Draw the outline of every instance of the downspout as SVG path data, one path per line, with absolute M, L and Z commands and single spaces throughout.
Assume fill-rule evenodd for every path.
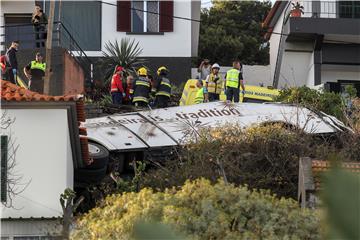
M 291 1 L 289 1 L 285 9 L 284 14 L 283 21 L 280 38 L 277 57 L 275 69 L 273 81 L 273 86 L 274 88 L 278 88 L 279 79 L 282 61 L 282 57 L 283 57 L 285 41 L 284 30 L 285 25 L 288 20 L 289 16 L 290 13 L 289 8 L 291 5 Z

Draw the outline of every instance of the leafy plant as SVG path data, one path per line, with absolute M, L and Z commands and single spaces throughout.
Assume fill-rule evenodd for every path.
M 333 115 L 341 120 L 344 120 L 343 101 L 341 95 L 333 92 L 325 91 L 325 90 L 321 92 L 317 90 L 304 86 L 300 87 L 288 88 L 280 90 L 280 94 L 275 100 L 275 101 L 294 104 L 309 108 L 315 111 L 321 111 L 327 114 Z
M 114 195 L 107 197 L 103 204 L 86 214 L 77 224 L 78 228 L 73 232 L 72 239 L 133 239 L 138 221 L 149 222 L 156 222 L 167 224 L 173 231 L 178 232 L 190 239 L 320 239 L 321 226 L 319 222 L 319 212 L 305 209 L 301 210 L 296 201 L 289 199 L 278 199 L 267 191 L 261 190 L 250 191 L 246 186 L 237 187 L 220 180 L 213 186 L 209 180 L 199 179 L 192 182 L 188 181 L 179 189 L 171 188 L 161 192 L 155 192 L 150 189 L 143 189 L 138 193 L 127 193 L 120 195 Z
M 302 14 L 304 14 L 304 10 L 303 12 L 304 7 L 302 5 L 301 6 L 299 2 L 295 2 L 297 3 L 290 3 L 292 4 L 292 8 L 293 10 L 297 10 L 301 11 Z
M 216 62 L 225 66 L 229 66 L 234 59 L 239 58 L 245 64 L 251 65 L 256 64 L 265 65 L 269 63 L 269 48 L 259 49 L 259 47 L 263 41 L 264 29 L 260 26 L 266 15 L 271 9 L 271 1 L 213 1 L 213 6 L 209 9 L 202 9 L 201 14 L 201 18 L 199 44 L 199 57 L 197 63 L 201 62 L 201 59 L 208 58 L 212 63 Z
M 330 151 L 319 151 L 325 144 L 316 142 L 311 136 L 284 128 L 284 125 L 274 125 L 255 127 L 245 130 L 238 126 L 231 126 L 212 129 L 205 128 L 203 131 L 197 133 L 197 137 L 193 137 L 193 142 L 180 148 L 177 156 L 175 160 L 171 159 L 167 161 L 156 162 L 156 159 L 151 160 L 161 167 L 151 169 L 145 173 L 142 183 L 143 187 L 150 187 L 162 190 L 169 187 L 182 185 L 188 178 L 192 180 L 203 177 L 215 182 L 220 176 L 231 183 L 240 184 L 246 184 L 251 188 L 268 189 L 279 196 L 292 197 L 296 198 L 297 194 L 298 172 L 298 160 L 300 156 L 314 156 L 317 152 L 325 154 Z
M 105 44 L 106 51 L 103 51 L 103 55 L 105 59 L 102 64 L 105 69 L 105 75 L 108 80 L 113 74 L 116 66 L 122 66 L 128 74 L 135 74 L 135 67 L 142 65 L 144 63 L 144 59 L 141 59 L 140 56 L 142 52 L 142 48 L 139 46 L 139 42 L 135 42 L 135 39 L 130 40 L 129 38 L 121 38 L 120 45 L 116 39 L 115 42 L 109 42 Z

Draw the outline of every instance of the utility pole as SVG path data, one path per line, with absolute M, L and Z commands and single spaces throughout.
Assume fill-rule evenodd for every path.
M 49 11 L 48 20 L 47 32 L 46 49 L 46 65 L 47 65 L 45 73 L 44 84 L 44 94 L 49 95 L 50 93 L 50 75 L 52 50 L 52 37 L 53 31 L 54 17 L 55 5 L 55 1 L 50 1 Z

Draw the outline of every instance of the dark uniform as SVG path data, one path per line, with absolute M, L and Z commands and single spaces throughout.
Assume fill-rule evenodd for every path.
M 163 76 L 160 76 L 158 81 L 155 87 L 156 91 L 155 96 L 155 103 L 156 107 L 160 108 L 164 108 L 168 107 L 168 104 L 170 100 L 171 92 L 171 83 L 169 79 Z
M 138 106 L 148 106 L 149 102 L 150 93 L 151 89 L 151 85 L 149 79 L 148 79 L 144 76 L 140 76 L 134 80 L 133 87 L 133 103 Z
M 42 93 L 43 93 L 44 89 L 44 80 L 46 65 L 46 63 L 38 62 L 34 60 L 35 61 L 31 61 L 26 67 L 26 68 L 29 72 L 30 70 L 31 78 L 30 90 L 35 92 Z
M 15 84 L 17 83 L 17 76 L 18 64 L 16 54 L 17 50 L 14 48 L 12 47 L 8 49 L 6 53 L 6 59 L 7 63 L 6 65 L 10 67 L 7 70 L 8 81 Z

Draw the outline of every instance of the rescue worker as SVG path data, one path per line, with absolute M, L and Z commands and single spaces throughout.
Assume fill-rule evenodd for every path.
M 220 67 L 217 63 L 216 63 L 212 65 L 211 69 L 211 73 L 206 79 L 206 88 L 208 92 L 208 97 L 210 102 L 220 100 L 220 96 L 223 86 L 223 80 L 221 74 L 219 73 Z
M 226 73 L 225 78 L 225 83 L 226 91 L 225 89 L 226 97 L 227 101 L 232 102 L 230 101 L 234 101 L 235 103 L 239 102 L 240 87 L 241 85 L 243 95 L 245 91 L 245 90 L 242 73 L 240 70 L 241 70 L 241 65 L 239 60 L 235 60 L 233 63 L 233 68 Z
M 206 89 L 203 85 L 203 84 L 202 80 L 198 80 L 196 84 L 196 87 L 199 89 L 196 94 L 195 99 L 195 104 L 198 104 L 203 103 L 208 101 L 208 97 L 207 94 Z
M 138 69 L 138 77 L 134 80 L 133 87 L 133 103 L 137 106 L 148 106 L 151 89 L 151 85 L 150 81 L 147 77 L 147 69 L 143 67 L 142 67 Z
M 29 80 L 28 84 L 28 88 L 34 92 L 43 93 L 44 89 L 44 79 L 46 67 L 46 63 L 42 61 L 44 60 L 42 55 L 39 51 L 35 56 L 35 60 L 31 61 L 26 67 L 24 67 L 23 71 L 25 75 L 28 79 Z
M 171 92 L 171 83 L 169 79 L 167 78 L 169 71 L 165 66 L 162 66 L 158 68 L 157 73 L 158 77 L 158 81 L 154 84 L 154 88 L 151 90 L 156 93 L 155 94 L 155 106 L 158 108 L 164 108 L 168 107 L 168 104 L 170 100 Z
M 132 100 L 133 89 L 132 85 L 133 87 L 133 77 L 134 76 L 131 75 L 127 76 L 126 83 L 125 94 L 125 98 L 123 100 L 123 104 L 131 104 Z
M 124 70 L 123 67 L 119 66 L 117 66 L 114 74 L 111 81 L 111 88 L 110 90 L 112 98 L 112 103 L 114 104 L 118 104 L 118 105 L 122 104 L 122 100 L 125 95 L 124 88 L 123 90 L 122 76 L 123 76 L 122 74 Z

